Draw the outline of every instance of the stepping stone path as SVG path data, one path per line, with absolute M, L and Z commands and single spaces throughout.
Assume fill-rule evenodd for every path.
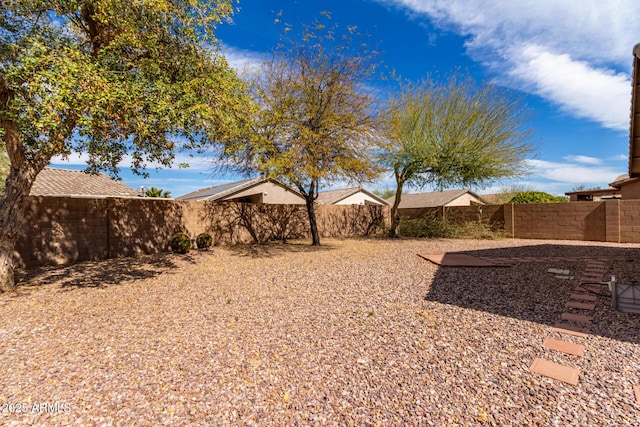
M 570 295 L 570 299 L 564 306 L 568 309 L 579 310 L 588 314 L 594 312 L 598 297 L 591 292 L 602 293 L 602 286 L 597 284 L 603 280 L 605 265 L 603 260 L 592 259 L 587 261 L 587 266 L 584 273 L 579 279 L 582 284 L 577 286 L 574 293 Z M 534 358 L 529 371 L 573 385 L 578 385 L 580 374 L 579 369 L 564 365 L 540 358 Z M 553 332 L 585 339 L 590 331 L 588 327 L 592 320 L 592 316 L 570 312 L 565 312 L 561 315 L 561 319 L 568 322 L 557 323 L 551 328 Z M 550 338 L 546 338 L 543 342 L 543 347 L 549 350 L 563 353 L 571 356 L 582 357 L 585 350 L 585 345 L 572 342 Z M 634 385 L 633 389 L 636 401 L 640 406 L 640 385 Z M 558 274 L 559 270 L 550 269 L 549 273 Z M 570 273 L 562 271 L 563 275 Z

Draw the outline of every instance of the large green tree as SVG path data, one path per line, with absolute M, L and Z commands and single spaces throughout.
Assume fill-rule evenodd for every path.
M 379 173 L 372 150 L 378 126 L 374 97 L 368 84 L 376 68 L 376 54 L 365 47 L 355 28 L 347 28 L 342 32 L 337 26 L 325 27 L 320 21 L 304 27 L 298 38 L 289 35 L 275 51 L 271 60 L 265 63 L 255 79 L 254 90 L 259 110 L 255 124 L 255 139 L 247 143 L 228 147 L 225 153 L 234 163 L 248 172 L 257 172 L 280 180 L 296 188 L 305 198 L 313 245 L 319 245 L 320 241 L 315 212 L 315 203 L 320 185 L 337 180 L 365 183 Z
M 395 98 L 390 100 L 387 112 L 387 137 L 380 157 L 383 165 L 394 173 L 396 184 L 395 199 L 391 209 L 392 223 L 389 235 L 396 238 L 399 221 L 398 211 L 404 186 L 419 188 L 429 185 L 442 189 L 454 186 L 480 186 L 499 180 L 518 177 L 526 172 L 525 158 L 532 153 L 533 148 L 530 142 L 532 131 L 526 126 L 529 118 L 522 100 L 514 97 L 506 90 L 490 84 L 479 84 L 469 77 L 461 78 L 455 75 L 444 81 L 428 79 L 416 84 L 405 85 Z
M 214 26 L 230 18 L 233 12 L 233 0 L 3 0 L 0 12 L 0 134 L 11 163 L 5 191 L 0 201 L 0 289 L 14 290 L 12 255 L 27 196 L 38 173 L 56 156 L 79 152 L 88 155 L 88 169 L 92 171 L 104 170 L 117 175 L 119 163 L 128 155 L 135 171 L 144 173 L 146 164 L 170 165 L 177 149 L 198 149 L 212 143 L 234 139 L 246 123 L 245 117 L 250 103 L 243 85 L 221 55 L 214 34 Z

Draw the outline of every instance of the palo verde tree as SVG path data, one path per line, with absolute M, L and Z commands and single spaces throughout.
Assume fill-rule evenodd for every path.
M 526 125 L 528 118 L 522 101 L 512 96 L 505 90 L 490 84 L 479 85 L 469 77 L 460 79 L 454 74 L 447 82 L 426 80 L 418 84 L 407 84 L 390 103 L 387 112 L 387 136 L 380 156 L 381 162 L 387 169 L 393 171 L 396 183 L 395 199 L 391 209 L 392 223 L 389 235 L 396 238 L 399 221 L 398 211 L 404 186 L 420 188 L 430 184 L 441 190 L 452 186 L 481 186 L 494 181 L 521 176 L 526 171 L 524 159 L 533 151 L 530 142 L 532 131 Z
M 359 36 L 354 28 L 348 28 L 340 34 L 337 26 L 326 27 L 318 21 L 312 25 L 304 27 L 298 40 L 288 37 L 275 51 L 270 61 L 265 63 L 254 80 L 254 91 L 259 110 L 255 122 L 255 139 L 247 143 L 228 147 L 225 153 L 235 164 L 246 172 L 258 172 L 268 177 L 276 178 L 296 188 L 305 198 L 313 245 L 319 245 L 320 241 L 314 206 L 320 186 L 339 179 L 352 182 L 367 182 L 377 175 L 378 169 L 371 148 L 378 128 L 374 97 L 366 84 L 376 69 L 376 54 L 358 42 Z
M 103 170 L 115 175 L 124 156 L 130 157 L 134 171 L 143 173 L 147 164 L 169 165 L 178 149 L 198 150 L 209 144 L 233 139 L 244 126 L 250 103 L 243 83 L 230 68 L 220 53 L 214 34 L 215 26 L 229 19 L 233 11 L 232 0 L 3 0 L 0 12 L 0 134 L 11 163 L 4 194 L 0 200 L 0 288 L 10 290 L 15 288 L 11 258 L 27 196 L 38 173 L 57 155 L 66 156 L 76 152 L 88 155 L 88 171 Z

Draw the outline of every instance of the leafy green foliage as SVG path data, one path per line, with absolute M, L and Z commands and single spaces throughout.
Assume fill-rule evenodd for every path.
M 395 195 L 395 190 L 388 187 L 383 188 L 385 189 L 374 189 L 372 192 L 381 198 L 385 200 L 389 199 Z
M 172 194 L 168 191 L 159 188 L 153 187 L 149 188 L 151 189 L 146 190 L 145 195 L 146 197 L 165 198 L 170 198 Z
M 528 119 L 521 101 L 493 85 L 478 85 L 471 78 L 459 79 L 455 75 L 446 82 L 427 80 L 419 84 L 408 84 L 390 104 L 387 113 L 388 139 L 383 145 L 380 160 L 385 167 L 393 171 L 397 184 L 395 202 L 392 208 L 393 223 L 389 234 L 395 237 L 397 230 L 397 212 L 404 185 L 416 188 L 432 185 L 439 189 L 455 186 L 481 186 L 498 180 L 520 176 L 526 172 L 524 158 L 533 151 L 530 144 L 531 130 L 524 127 Z
M 0 92 L 5 100 L 0 107 L 0 117 L 15 123 L 19 127 L 20 141 L 28 158 L 49 158 L 54 155 L 67 155 L 73 151 L 89 153 L 89 168 L 118 174 L 118 164 L 126 154 L 131 155 L 133 168 L 138 171 L 151 161 L 168 166 L 178 143 L 184 148 L 196 148 L 208 143 L 231 138 L 243 122 L 247 102 L 242 81 L 238 79 L 215 48 L 204 49 L 205 44 L 215 46 L 214 25 L 229 18 L 232 11 L 231 1 L 128 2 L 123 0 L 73 1 L 8 0 L 2 10 L 0 21 Z
M 436 215 L 428 215 L 422 218 L 408 220 L 404 219 L 400 221 L 398 233 L 403 237 L 449 238 L 484 239 L 499 239 L 504 237 L 504 233 L 493 229 L 489 225 L 476 221 L 454 222 L 445 217 L 443 218 Z
M 190 238 L 187 234 L 183 233 L 176 233 L 171 237 L 170 242 L 170 246 L 173 252 L 182 254 L 186 254 L 190 251 L 192 243 Z
M 238 167 L 247 172 L 257 172 L 280 180 L 294 187 L 305 197 L 314 245 L 320 244 L 313 207 L 320 185 L 339 179 L 355 182 L 369 181 L 380 172 L 370 151 L 377 126 L 375 100 L 366 84 L 375 69 L 375 54 L 366 50 L 363 44 L 357 42 L 358 35 L 355 28 L 350 27 L 341 34 L 337 26 L 328 27 L 317 21 L 313 26 L 305 26 L 299 40 L 285 40 L 274 53 L 273 59 L 265 64 L 255 80 L 254 93 L 260 108 L 255 124 L 255 138 L 228 146 L 224 154 Z
M 147 165 L 167 166 L 172 163 L 176 150 L 198 152 L 222 142 L 242 138 L 247 129 L 253 107 L 244 82 L 234 72 L 220 53 L 214 31 L 217 24 L 230 19 L 234 0 L 4 0 L 0 9 L 0 134 L 12 166 L 0 204 L 0 247 L 3 254 L 11 252 L 15 233 L 24 207 L 23 201 L 38 174 L 54 156 L 67 156 L 74 152 L 88 155 L 88 169 L 118 175 L 118 165 L 126 156 L 130 157 L 133 170 L 144 175 Z M 13 284 L 11 266 L 0 266 L 0 286 Z
M 555 196 L 544 192 L 534 191 L 527 191 L 525 192 L 521 192 L 515 195 L 509 202 L 513 204 L 536 203 L 560 203 L 569 201 L 569 197 L 561 196 Z
M 200 249 L 205 249 L 211 247 L 213 242 L 213 239 L 211 235 L 207 233 L 200 233 L 196 238 L 196 244 L 199 250 Z

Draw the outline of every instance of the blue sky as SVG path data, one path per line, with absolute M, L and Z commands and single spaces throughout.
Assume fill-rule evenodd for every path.
M 538 0 L 344 0 L 306 1 L 241 0 L 232 23 L 221 25 L 217 31 L 225 55 L 232 66 L 238 70 L 258 66 L 278 42 L 281 26 L 274 23 L 277 14 L 282 11 L 281 21 L 297 26 L 313 21 L 323 11 L 331 12 L 332 22 L 342 26 L 356 25 L 361 31 L 370 33 L 370 40 L 382 53 L 382 62 L 405 78 L 420 79 L 430 73 L 445 75 L 460 67 L 479 80 L 491 81 L 521 93 L 535 117 L 530 124 L 534 127 L 537 156 L 528 160 L 533 173 L 514 184 L 560 195 L 579 185 L 606 187 L 616 176 L 627 172 L 632 47 L 640 41 L 640 28 L 637 24 L 640 8 L 639 0 Z M 170 191 L 174 197 L 204 187 L 236 180 L 237 176 L 216 176 L 211 173 L 211 160 L 207 158 L 185 158 L 179 153 L 176 164 L 185 161 L 191 165 L 188 169 L 151 170 L 149 179 L 133 176 L 124 163 L 121 177 L 124 183 L 134 188 L 156 186 Z M 54 167 L 82 168 L 82 158 L 54 161 Z M 369 189 L 393 187 L 391 176 L 384 176 L 377 182 L 364 185 Z M 497 192 L 502 185 L 476 190 L 481 193 Z

